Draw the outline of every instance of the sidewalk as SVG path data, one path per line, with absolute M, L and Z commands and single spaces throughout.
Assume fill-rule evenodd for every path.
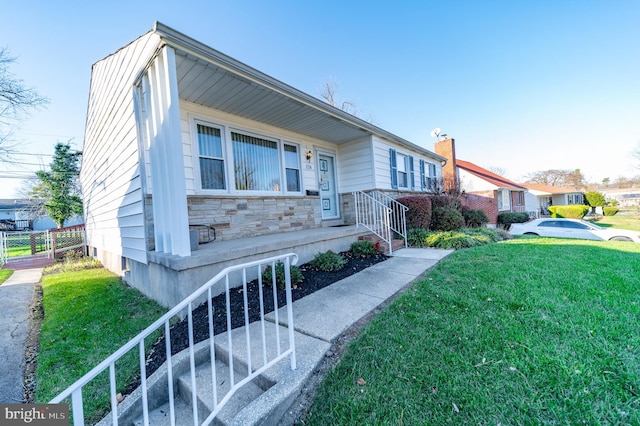
M 364 317 L 375 311 L 378 307 L 434 266 L 442 259 L 452 253 L 454 250 L 404 248 L 394 252 L 391 258 L 311 294 L 294 302 L 294 322 L 297 362 L 297 369 L 291 372 L 288 362 L 282 362 L 267 374 L 276 384 L 255 400 L 239 410 L 230 424 L 237 425 L 286 424 L 297 409 L 295 401 L 330 349 L 332 343 L 336 342 L 342 334 Z M 232 332 L 235 336 L 234 347 L 243 345 L 243 327 Z M 280 324 L 287 324 L 285 308 L 279 311 Z M 276 314 L 270 313 L 265 317 L 273 323 Z M 239 350 L 239 359 L 244 363 L 243 351 Z
M 40 281 L 42 274 L 42 268 L 16 270 L 9 279 L 0 286 L 0 403 L 23 403 L 23 372 L 25 365 L 25 349 L 26 341 L 30 331 L 30 306 L 33 301 L 35 293 L 35 285 Z

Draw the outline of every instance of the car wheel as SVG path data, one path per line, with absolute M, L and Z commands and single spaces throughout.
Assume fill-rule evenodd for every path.
M 540 236 L 536 233 L 532 232 L 525 232 L 524 235 Z
M 622 236 L 618 236 L 610 239 L 610 241 L 621 241 L 632 242 L 632 239 L 627 237 Z

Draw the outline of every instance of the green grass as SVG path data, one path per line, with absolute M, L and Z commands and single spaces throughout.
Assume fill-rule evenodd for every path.
M 640 212 L 636 209 L 625 209 L 612 216 L 603 216 L 596 221 L 597 224 L 604 227 L 611 227 L 640 231 Z
M 449 424 L 489 425 L 640 424 L 640 248 L 640 244 L 532 238 L 520 239 L 457 251 L 445 259 L 371 322 L 347 348 L 339 364 L 332 369 L 319 389 L 305 425 L 364 424 L 432 425 Z
M 139 292 L 124 285 L 119 278 L 103 268 L 44 275 L 42 280 L 44 317 L 40 335 L 40 349 L 37 361 L 36 382 L 36 403 L 46 403 L 69 386 L 163 314 L 165 309 L 146 298 Z M 83 390 L 85 409 L 85 417 L 94 420 L 109 409 L 107 374 L 103 373 Z M 139 373 L 137 349 L 127 354 L 124 359 L 116 363 L 118 392 Z M 148 348 L 152 342 L 152 337 L 146 344 Z
M 27 256 L 32 254 L 30 246 L 19 246 L 17 247 L 7 247 L 7 257 L 12 258 L 10 257 Z
M 0 269 L 0 285 L 3 283 L 13 274 L 13 270 L 5 269 Z

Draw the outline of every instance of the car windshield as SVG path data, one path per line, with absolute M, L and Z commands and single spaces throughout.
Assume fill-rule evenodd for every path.
M 581 222 L 586 224 L 599 230 L 601 230 L 606 229 L 601 226 L 589 221 L 582 220 Z

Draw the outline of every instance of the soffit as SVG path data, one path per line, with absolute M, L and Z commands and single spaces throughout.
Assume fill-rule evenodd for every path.
M 278 90 L 251 80 L 212 62 L 189 53 L 176 49 L 176 60 L 178 91 L 180 99 L 222 111 L 231 114 L 323 140 L 339 144 L 371 135 L 372 133 L 341 118 L 301 101 Z

